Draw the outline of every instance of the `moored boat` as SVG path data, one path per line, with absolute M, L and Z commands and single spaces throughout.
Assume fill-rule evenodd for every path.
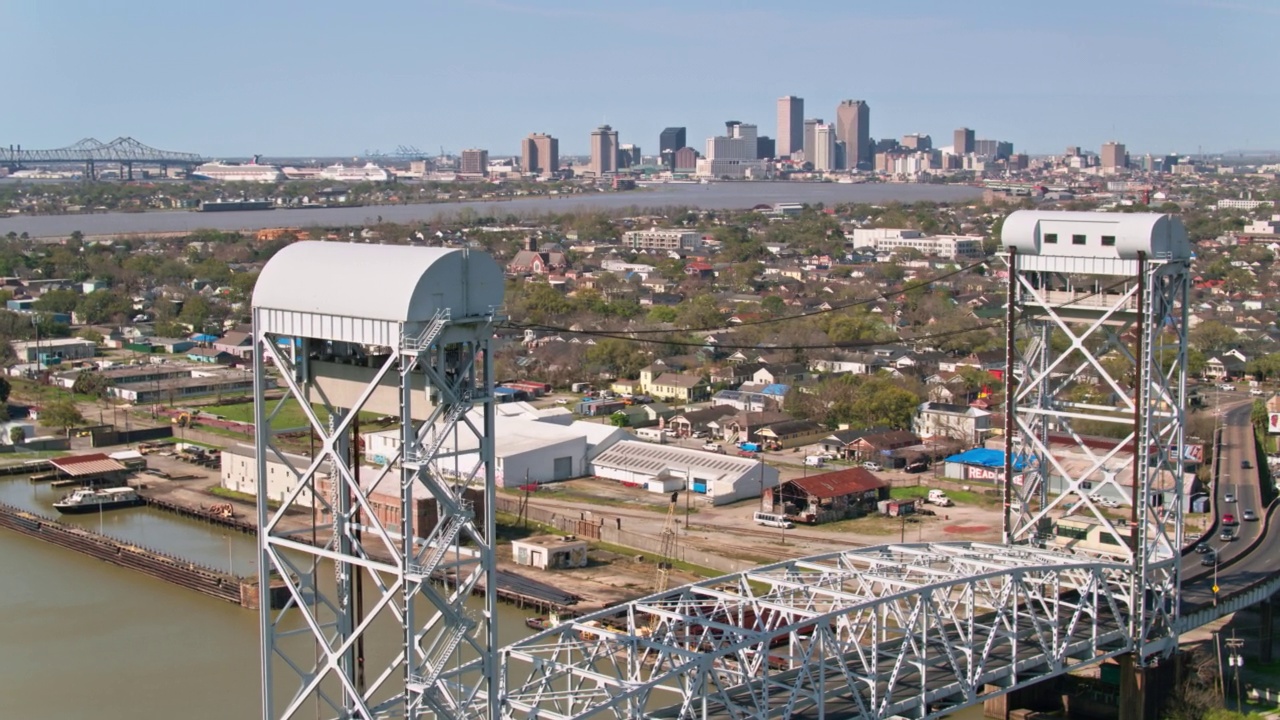
M 54 503 L 53 507 L 61 513 L 68 514 L 79 514 L 97 512 L 124 507 L 132 507 L 142 505 L 144 501 L 133 488 L 122 487 L 118 488 L 97 489 L 85 488 L 77 490 Z

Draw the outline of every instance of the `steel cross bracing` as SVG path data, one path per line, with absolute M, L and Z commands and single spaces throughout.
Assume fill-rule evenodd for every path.
M 0 163 L 7 164 L 38 163 L 145 162 L 183 164 L 198 164 L 205 161 L 197 154 L 166 151 L 149 147 L 130 137 L 120 137 L 105 143 L 89 137 L 64 148 L 37 150 L 22 150 L 5 147 L 0 148 Z
M 1021 546 L 969 543 L 880 546 L 803 558 L 676 589 L 578 619 L 504 648 L 502 717 L 516 719 L 568 720 L 573 718 L 710 717 L 753 719 L 776 717 L 936 717 L 1028 683 L 1096 663 L 1133 649 L 1126 626 L 1131 606 L 1127 565 Z
M 496 587 L 492 513 L 476 518 L 473 497 L 493 507 L 493 445 L 492 366 L 488 349 L 494 316 L 456 319 L 439 312 L 430 322 L 403 327 L 401 347 L 389 350 L 350 407 L 336 407 L 312 376 L 307 345 L 261 331 L 255 315 L 256 441 L 259 477 L 267 477 L 266 458 L 285 464 L 296 480 L 279 506 L 286 509 L 306 492 L 314 499 L 316 524 L 326 530 L 318 536 L 311 526 L 291 530 L 284 510 L 269 511 L 260 503 L 260 583 L 283 585 L 288 594 L 287 608 L 273 611 L 263 602 L 264 718 L 309 717 L 314 706 L 328 717 L 493 717 L 498 695 L 489 689 L 489 679 L 496 677 L 496 593 L 489 592 L 477 610 L 466 605 L 477 586 Z M 352 421 L 380 387 L 398 387 L 402 418 L 414 417 L 413 405 L 426 402 L 431 411 L 423 423 L 402 422 L 400 449 L 380 470 L 356 469 L 351 450 Z M 317 452 L 307 467 L 299 467 L 277 445 L 270 423 L 288 398 L 297 400 L 318 440 Z M 445 476 L 438 464 L 445 438 L 464 423 L 480 440 L 479 461 L 470 472 Z M 366 646 L 364 640 L 381 617 L 403 628 L 402 642 L 391 651 Z M 266 360 L 276 367 L 288 392 L 274 407 L 264 397 L 263 373 Z M 370 497 L 375 493 L 400 497 L 398 517 L 385 521 Z M 430 525 L 414 511 L 416 498 L 425 496 L 435 501 L 437 521 Z M 483 405 L 483 427 L 476 427 L 466 410 Z M 415 377 L 427 390 L 413 392 Z
M 1132 569 L 1130 597 L 1147 596 L 1129 620 L 1140 662 L 1175 649 L 1182 535 L 1188 269 L 1186 262 L 1144 258 L 1128 261 L 1026 257 L 1012 253 L 1005 256 L 1009 264 L 1009 304 L 1014 331 L 1011 335 L 1014 361 L 1009 369 L 1012 430 L 1008 437 L 1006 543 L 1059 543 L 1055 530 L 1061 517 L 1086 518 L 1099 527 L 1097 541 L 1072 544 L 1074 552 L 1099 554 L 1126 562 Z M 1057 436 L 1086 457 L 1085 463 L 1067 463 L 1051 450 Z M 1115 439 L 1083 438 L 1078 428 L 1086 424 L 1120 429 Z M 1119 519 L 1100 504 L 1105 497 L 1119 498 L 1126 517 Z M 1093 291 L 1062 290 L 1074 278 L 1092 278 Z

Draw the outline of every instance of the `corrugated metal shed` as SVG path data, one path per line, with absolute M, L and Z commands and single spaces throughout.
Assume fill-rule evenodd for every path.
M 50 459 L 51 464 L 60 472 L 73 477 L 81 477 L 106 474 L 116 472 L 123 472 L 128 469 L 119 462 L 102 453 L 94 453 L 78 456 L 65 457 Z

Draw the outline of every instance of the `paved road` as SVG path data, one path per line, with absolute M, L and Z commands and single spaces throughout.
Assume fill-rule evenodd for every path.
M 1251 420 L 1251 402 L 1242 402 L 1224 408 L 1221 443 L 1216 454 L 1216 478 L 1213 495 L 1214 510 L 1218 519 L 1214 535 L 1204 541 L 1217 551 L 1218 564 L 1216 568 L 1203 565 L 1204 555 L 1189 554 L 1184 564 L 1183 607 L 1213 603 L 1212 585 L 1216 582 L 1223 596 L 1244 588 L 1280 570 L 1280 556 L 1271 550 L 1280 542 L 1280 523 L 1269 523 L 1268 508 L 1262 504 L 1259 464 L 1266 459 L 1258 457 Z M 1236 540 L 1228 542 L 1221 540 L 1216 531 L 1222 530 L 1221 519 L 1225 513 L 1236 517 Z M 1251 509 L 1260 518 L 1254 522 L 1239 519 L 1245 509 Z M 1235 503 L 1224 502 L 1227 494 L 1235 496 Z

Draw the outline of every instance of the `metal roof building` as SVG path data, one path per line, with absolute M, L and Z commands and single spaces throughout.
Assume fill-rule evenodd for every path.
M 591 462 L 593 475 L 645 487 L 648 491 L 663 493 L 687 488 L 698 494 L 705 494 L 710 504 L 719 505 L 760 496 L 764 488 L 777 487 L 779 480 L 778 470 L 756 460 L 685 448 L 637 441 L 623 441 L 615 444 Z

